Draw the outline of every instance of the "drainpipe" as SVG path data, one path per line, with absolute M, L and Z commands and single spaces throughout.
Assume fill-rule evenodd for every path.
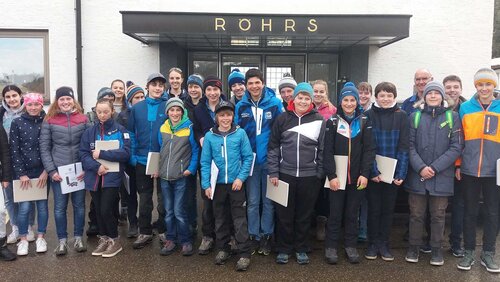
M 78 102 L 83 106 L 82 72 L 82 42 L 81 19 L 81 0 L 75 0 L 75 5 L 76 37 L 76 46 L 77 80 L 77 86 Z

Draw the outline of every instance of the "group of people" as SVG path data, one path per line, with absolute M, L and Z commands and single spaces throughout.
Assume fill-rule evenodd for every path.
M 70 197 L 74 216 L 74 249 L 79 253 L 87 250 L 83 239 L 86 189 L 91 193 L 90 228 L 99 235 L 98 245 L 92 252 L 93 256 L 113 257 L 123 249 L 118 233 L 119 218 L 127 218 L 129 224 L 127 237 L 134 238 L 133 249 L 141 249 L 153 241 L 153 228 L 157 229 L 162 244 L 160 255 L 171 255 L 179 249 L 183 256 L 192 256 L 197 235 L 197 188 L 199 179 L 202 201 L 200 255 L 207 255 L 216 247 L 215 264 L 225 264 L 232 254 L 238 254 L 236 269 L 242 272 L 249 267 L 252 254 L 270 255 L 275 250 L 277 264 L 286 264 L 293 254 L 298 264 L 308 264 L 311 249 L 308 240 L 313 217 L 316 216 L 317 238 L 325 241 L 324 259 L 330 264 L 338 264 L 340 244 L 349 263 L 360 263 L 357 241 L 368 240 L 365 259 L 395 260 L 389 243 L 392 221 L 399 186 L 407 191 L 410 210 L 408 230 L 409 246 L 405 260 L 412 263 L 418 262 L 420 252 L 431 253 L 430 265 L 444 265 L 442 249 L 448 198 L 453 202 L 450 242 L 453 255 L 461 258 L 457 265 L 459 269 L 470 270 L 475 261 L 476 225 L 481 194 L 484 209 L 483 247 L 479 261 L 490 272 L 500 272 L 494 258 L 499 219 L 499 194 L 496 182 L 496 162 L 500 157 L 500 102 L 492 96 L 498 84 L 498 75 L 488 67 L 478 70 L 474 77 L 476 92 L 468 102 L 461 96 L 462 82 L 456 75 L 447 76 L 442 82 L 435 81 L 428 70 L 420 69 L 415 74 L 414 94 L 398 107 L 396 85 L 383 81 L 374 88 L 366 82 L 344 84 L 339 93 L 337 108 L 329 101 L 328 84 L 321 80 L 297 83 L 290 74 L 285 74 L 278 86 L 281 101 L 273 89 L 267 87 L 261 69 L 251 69 L 243 73 L 235 68 L 227 78 L 232 97 L 223 94 L 223 83 L 218 77 L 193 74 L 186 78 L 187 90 L 182 88 L 185 79 L 182 70 L 173 67 L 166 76 L 155 72 L 147 78 L 145 90 L 131 82 L 115 81 L 99 90 L 95 107 L 86 115 L 69 87 L 58 87 L 54 101 L 45 115 L 42 94 L 24 93 L 15 85 L 6 86 L 2 91 L 3 103 L 0 114 L 3 126 L 0 130 L 2 181 L 4 201 L 0 203 L 0 255 L 3 260 L 16 259 L 5 244 L 18 242 L 17 256 L 28 255 L 29 241 L 36 241 L 36 252 L 47 252 L 45 237 L 48 215 L 47 200 L 13 203 L 12 180 L 20 180 L 22 189 L 33 189 L 48 186 L 54 195 L 54 215 L 59 242 L 55 250 L 56 256 L 68 253 L 67 208 Z M 62 194 L 59 166 L 82 163 L 83 172 L 77 178 L 84 182 L 85 190 Z M 286 181 L 289 190 L 286 207 L 265 197 L 269 184 L 277 186 Z M 384 157 L 395 161 L 394 175 L 382 178 L 382 164 L 376 161 Z M 96 141 L 117 141 L 119 147 L 109 150 L 97 149 Z M 156 186 L 159 221 L 152 223 L 153 197 Z M 9 215 L 12 233 L 7 236 L 4 205 Z M 153 153 L 160 155 L 157 170 L 151 172 Z M 106 162 L 119 163 L 119 171 L 111 171 Z M 341 171 L 342 159 L 347 160 L 347 171 Z M 33 230 L 35 213 L 37 220 L 37 236 Z

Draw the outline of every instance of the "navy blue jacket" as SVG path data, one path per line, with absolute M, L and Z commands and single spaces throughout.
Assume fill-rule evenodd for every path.
M 203 136 L 204 137 L 207 132 L 215 126 L 215 122 L 210 113 L 210 109 L 207 106 L 207 99 L 204 95 L 194 109 L 194 120 L 192 120 L 195 139 L 201 147 L 200 140 Z M 226 95 L 221 94 L 220 99 L 227 101 Z

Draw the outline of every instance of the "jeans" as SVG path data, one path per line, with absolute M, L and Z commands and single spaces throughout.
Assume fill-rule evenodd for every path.
M 172 181 L 161 179 L 161 185 L 163 201 L 166 212 L 166 215 L 164 219 L 166 227 L 166 236 L 167 240 L 176 241 L 176 238 L 182 244 L 191 243 L 191 238 L 186 201 L 187 197 L 186 178 L 185 177 Z
M 463 228 L 464 238 L 464 246 L 466 250 L 474 250 L 476 245 L 476 225 L 479 208 L 479 197 L 482 191 L 483 203 L 483 208 L 485 212 L 485 216 L 483 220 L 483 251 L 495 251 L 495 247 L 498 224 L 499 210 L 499 188 L 496 184 L 496 177 L 475 177 L 462 174 L 462 180 L 464 199 L 464 224 Z
M 114 239 L 118 238 L 118 215 L 116 214 L 116 210 L 119 205 L 119 187 L 111 187 L 101 188 L 101 181 L 99 181 L 99 185 L 96 191 L 91 191 L 90 193 L 95 206 L 96 217 L 97 219 L 97 224 L 99 231 L 99 235 L 109 237 Z
M 454 184 L 454 194 L 451 198 L 452 203 L 451 226 L 451 232 L 449 235 L 449 239 L 451 247 L 455 249 L 461 249 L 463 227 L 464 215 L 464 203 L 463 186 L 462 182 L 455 179 Z
M 85 221 L 85 199 L 86 191 L 82 190 L 74 192 L 67 194 L 62 194 L 60 182 L 50 180 L 54 196 L 54 216 L 55 220 L 58 239 L 67 239 L 68 235 L 67 230 L 67 209 L 70 196 L 73 207 L 74 229 L 74 236 L 82 237 Z
M 18 203 L 14 203 L 13 192 L 13 186 L 12 182 L 10 182 L 8 187 L 4 189 L 5 205 L 7 211 L 10 219 L 10 225 L 12 226 L 16 226 L 18 225 L 17 221 L 18 207 Z
M 246 181 L 247 205 L 248 227 L 249 234 L 259 242 L 261 235 L 267 236 L 273 234 L 274 230 L 274 211 L 273 202 L 266 197 L 267 187 L 267 176 L 268 174 L 267 165 L 256 165 L 255 163 L 252 176 L 249 176 Z
M 368 204 L 368 239 L 370 244 L 385 244 L 389 242 L 391 227 L 392 229 L 392 223 L 395 204 L 399 187 L 394 184 L 389 184 L 381 182 L 378 183 L 370 181 L 366 189 Z
M 18 222 L 17 220 L 19 231 L 19 235 L 22 237 L 28 235 L 28 224 L 30 215 L 32 211 L 33 204 L 36 204 L 37 212 L 37 228 L 38 234 L 45 234 L 46 232 L 48 221 L 48 200 L 39 200 L 37 201 L 31 201 L 23 202 L 19 203 L 18 214 Z
M 146 166 L 141 164 L 137 164 L 136 169 L 136 180 L 137 188 L 139 195 L 139 226 L 140 234 L 148 235 L 152 235 L 153 229 L 151 222 L 152 219 L 153 203 L 154 181 L 157 181 L 157 193 L 158 203 L 157 210 L 159 215 L 158 226 L 158 233 L 165 233 L 165 223 L 163 219 L 165 218 L 165 210 L 163 206 L 163 199 L 161 195 L 161 188 L 158 179 L 154 179 L 149 175 L 145 175 Z
M 409 240 L 410 245 L 415 246 L 423 246 L 424 242 L 423 238 L 423 234 L 426 223 L 427 211 L 429 211 L 430 217 L 430 224 L 431 226 L 429 243 L 432 248 L 441 248 L 445 226 L 445 219 L 446 209 L 448 205 L 448 197 L 415 194 L 410 192 L 408 200 L 410 211 Z
M 137 199 L 137 192 L 136 175 L 135 168 L 127 164 L 126 171 L 129 176 L 129 181 L 130 179 L 129 185 L 130 193 L 128 196 L 128 208 L 127 213 L 128 217 L 129 225 L 133 226 L 137 226 L 138 222 L 137 213 L 138 204 Z

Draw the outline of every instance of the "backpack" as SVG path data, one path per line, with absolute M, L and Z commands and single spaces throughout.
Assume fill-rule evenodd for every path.
M 448 137 L 450 137 L 452 129 L 453 129 L 453 111 L 449 109 L 450 110 L 446 110 L 445 114 L 446 116 L 446 120 L 440 124 L 440 128 L 442 128 L 448 124 L 449 129 L 450 127 L 450 132 L 448 135 Z M 419 109 L 418 111 L 415 112 L 413 123 L 415 129 L 418 129 L 422 113 Z

